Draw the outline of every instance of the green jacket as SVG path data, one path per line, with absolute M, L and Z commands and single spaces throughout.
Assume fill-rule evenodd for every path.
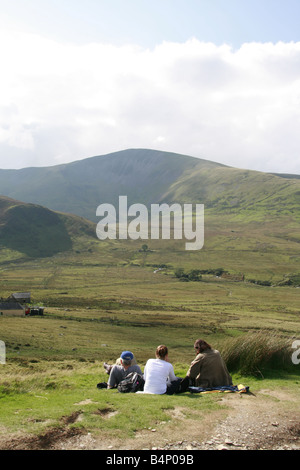
M 232 385 L 232 379 L 228 371 L 225 363 L 220 354 L 218 350 L 208 349 L 203 352 L 198 354 L 194 360 L 193 360 L 187 373 L 187 375 L 191 380 L 192 385 L 199 387 L 208 388 L 228 385 Z

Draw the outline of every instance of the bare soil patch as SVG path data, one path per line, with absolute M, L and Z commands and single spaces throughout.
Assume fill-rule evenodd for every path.
M 69 441 L 69 442 L 73 441 L 75 436 L 78 436 L 82 434 L 82 431 L 78 428 L 70 428 L 56 427 L 38 436 L 32 436 L 28 437 L 24 436 L 14 437 L 2 439 L 0 443 L 0 450 L 47 450 L 59 448 L 62 442 Z

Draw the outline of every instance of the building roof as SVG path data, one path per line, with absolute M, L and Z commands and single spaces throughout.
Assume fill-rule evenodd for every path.
M 26 292 L 24 293 L 15 293 L 11 294 L 11 297 L 15 299 L 15 300 L 19 300 L 30 299 L 30 292 Z

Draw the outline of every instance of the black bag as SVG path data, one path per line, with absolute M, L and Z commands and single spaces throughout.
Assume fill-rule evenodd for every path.
M 107 383 L 106 382 L 102 382 L 97 384 L 97 388 L 103 389 L 101 388 L 107 388 Z
M 131 372 L 119 383 L 117 387 L 119 392 L 124 393 L 134 393 L 138 391 L 142 391 L 144 387 L 144 383 L 145 383 L 143 376 L 136 372 Z

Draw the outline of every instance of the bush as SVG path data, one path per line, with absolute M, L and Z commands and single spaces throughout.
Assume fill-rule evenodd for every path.
M 177 268 L 174 273 L 177 278 L 182 281 L 201 281 L 202 277 L 201 272 L 202 271 L 194 269 L 186 273 L 185 273 L 183 268 Z
M 272 284 L 272 282 L 267 280 L 260 280 L 252 279 L 248 279 L 248 282 L 263 286 L 271 286 Z

